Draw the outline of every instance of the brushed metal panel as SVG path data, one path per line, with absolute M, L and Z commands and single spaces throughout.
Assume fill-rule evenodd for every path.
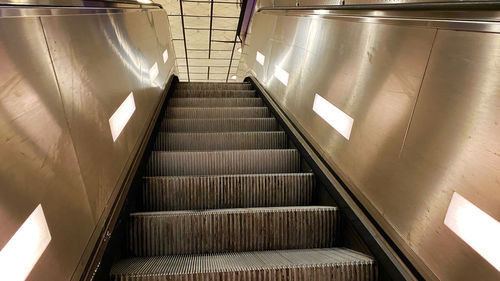
M 343 0 L 298 0 L 299 4 L 299 6 L 307 6 L 324 5 L 342 5 Z
M 500 34 L 461 32 L 447 30 L 438 32 L 426 74 L 402 155 L 397 184 L 405 191 L 400 198 L 398 205 L 404 205 L 412 211 L 397 214 L 402 220 L 397 222 L 398 228 L 418 255 L 422 258 L 441 280 L 499 280 L 500 273 L 482 258 L 443 224 L 444 219 L 453 191 L 457 192 L 496 219 L 500 221 L 500 113 L 500 55 Z
M 38 18 L 12 18 L 0 20 L 0 160 L 0 248 L 4 246 L 38 204 L 42 206 L 52 239 L 27 280 L 66 280 L 70 278 L 83 250 L 94 227 L 95 223 L 81 176 L 78 163 L 64 114 L 62 104 L 47 48 L 43 31 Z
M 500 219 L 499 176 L 499 102 L 499 34 L 442 30 L 415 26 L 404 21 L 386 23 L 372 20 L 369 16 L 349 20 L 321 18 L 314 16 L 301 19 L 292 16 L 257 13 L 252 24 L 251 33 L 246 42 L 246 56 L 242 59 L 239 71 L 254 74 L 311 141 L 408 257 L 426 279 L 455 280 L 498 280 L 499 273 L 453 233 L 442 224 L 453 191 L 457 191 L 496 219 Z M 343 138 L 310 109 L 316 92 L 354 119 L 354 125 L 350 140 Z M 287 87 L 273 76 L 275 64 L 291 74 Z M 266 68 L 255 62 L 255 51 L 270 46 L 271 51 L 266 56 Z M 273 17 L 276 22 L 274 30 L 270 31 L 262 22 Z
M 42 22 L 47 32 L 48 45 L 52 54 L 56 73 L 60 84 L 62 99 L 76 151 L 94 215 L 98 219 L 106 205 L 110 195 L 119 181 L 118 180 L 144 126 L 160 96 L 161 90 L 160 85 L 149 81 L 149 69 L 156 61 L 160 66 L 163 62 L 159 49 L 156 44 L 152 14 L 145 12 L 104 15 L 89 15 L 77 17 L 50 17 L 42 18 Z M 108 120 L 130 92 L 134 92 L 136 110 L 117 141 L 113 142 L 110 132 Z M 166 71 L 162 66 L 160 73 Z
M 380 193 L 380 189 L 386 177 L 377 177 L 381 170 L 391 171 L 398 159 L 409 120 L 418 92 L 435 34 L 435 30 L 415 27 L 362 23 L 311 17 L 305 19 L 297 18 L 306 28 L 287 23 L 295 17 L 279 17 L 274 32 L 277 36 L 271 39 L 272 51 L 269 57 L 269 66 L 265 77 L 257 76 L 264 85 L 304 131 L 331 164 L 353 188 L 354 192 L 379 219 L 384 220 L 380 206 L 372 204 L 373 198 L 366 199 L 368 195 L 377 194 L 385 197 L 385 193 Z M 316 92 L 354 119 L 354 127 L 349 141 L 340 135 L 316 114 L 312 110 L 313 99 Z M 276 65 L 289 72 L 290 78 L 286 87 L 273 76 Z M 402 247 L 411 250 L 386 221 L 386 229 L 401 242 Z M 428 270 L 421 262 L 415 266 L 424 271 Z M 264 32 L 259 35 L 254 32 L 253 37 L 267 36 L 268 32 Z
M 466 2 L 470 0 L 343 0 L 345 1 L 345 5 L 353 5 L 374 4 L 396 4 L 411 3 L 415 3 L 444 2 Z M 495 1 L 493 0 L 479 0 L 486 2 L 491 1 Z
M 298 4 L 299 0 L 274 0 L 274 6 L 282 7 L 293 6 L 298 6 Z

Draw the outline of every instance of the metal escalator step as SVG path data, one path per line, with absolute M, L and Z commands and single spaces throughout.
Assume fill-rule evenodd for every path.
M 238 107 L 234 108 L 222 107 L 210 107 L 204 108 L 196 107 L 192 108 L 184 107 L 168 107 L 166 111 L 166 117 L 174 119 L 183 119 L 187 118 L 198 119 L 223 118 L 263 118 L 270 117 L 270 113 L 267 107 Z
M 182 107 L 259 107 L 264 105 L 264 104 L 261 98 L 222 98 L 218 99 L 210 98 L 170 98 L 169 101 L 169 106 Z
M 300 166 L 300 155 L 298 151 L 294 149 L 284 149 L 280 150 L 246 150 L 224 151 L 196 152 L 168 152 L 158 151 L 152 152 L 146 168 L 146 174 L 149 176 L 176 176 L 199 175 L 250 174 L 273 173 L 290 173 L 299 172 Z
M 302 249 L 271 251 L 230 253 L 195 255 L 163 256 L 144 258 L 132 258 L 120 261 L 113 266 L 110 273 L 114 281 L 205 281 L 209 280 L 226 281 L 310 281 L 377 281 L 377 267 L 373 258 L 361 253 L 345 248 L 324 248 L 322 249 Z
M 225 150 L 266 149 L 282 149 L 287 147 L 287 138 L 285 133 L 281 131 L 273 132 L 227 132 L 205 133 L 159 133 L 155 141 L 154 150 L 171 151 L 202 151 Z
M 117 281 L 204 281 L 208 280 L 227 281 L 311 281 L 377 281 L 377 267 L 373 258 L 346 248 L 324 248 L 322 249 L 302 249 L 271 251 L 211 254 L 199 255 L 162 256 L 146 258 L 133 258 L 120 261 L 112 267 L 110 275 Z
M 145 211 L 159 211 L 182 210 L 263 207 L 292 206 L 307 205 L 311 203 L 314 184 L 314 175 L 310 173 L 298 173 L 294 174 L 267 174 L 245 175 L 203 176 L 167 177 L 145 177 L 142 191 L 143 207 Z
M 196 82 L 192 82 L 190 83 L 178 83 L 176 87 L 176 89 L 191 89 L 195 90 L 200 89 L 227 89 L 244 90 L 248 90 L 253 89 L 252 85 L 248 83 L 218 83 Z
M 173 92 L 173 97 L 180 98 L 255 98 L 257 93 L 253 90 L 177 90 Z
M 276 131 L 280 130 L 277 120 L 274 118 L 226 118 L 224 119 L 164 119 L 161 126 L 161 131 L 178 132 L 234 132 L 257 131 Z
M 292 207 L 280 207 L 225 209 L 199 211 L 193 210 L 179 211 L 131 213 L 130 218 L 130 249 L 133 256 L 152 256 L 182 254 L 197 254 L 227 252 L 258 251 L 285 249 L 316 248 L 334 247 L 335 243 L 338 225 L 337 208 L 329 206 L 296 206 Z

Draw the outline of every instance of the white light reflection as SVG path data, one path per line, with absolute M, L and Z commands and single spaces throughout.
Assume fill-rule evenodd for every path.
M 148 0 L 137 0 L 137 2 L 144 4 L 149 4 L 154 3 L 152 1 Z
M 338 132 L 348 140 L 349 140 L 354 120 L 349 116 L 338 108 L 316 93 L 315 96 L 313 106 L 313 111 L 316 113 Z
M 275 65 L 275 70 L 274 75 L 280 82 L 286 86 L 287 86 L 289 77 L 289 73 L 287 72 L 277 65 Z
M 234 75 L 230 78 L 234 80 L 238 77 L 235 75 Z
M 258 51 L 257 50 L 256 56 L 256 60 L 259 64 L 263 66 L 265 61 L 265 56 L 261 53 Z
M 159 73 L 159 71 L 157 63 L 155 61 L 155 64 L 150 68 L 149 73 L 149 77 L 151 82 L 153 82 L 155 80 Z
M 165 50 L 162 55 L 163 55 L 163 62 L 166 63 L 168 59 L 168 49 L 165 49 Z
M 242 53 L 242 48 L 238 48 L 237 52 L 238 50 L 238 53 Z
M 110 127 L 113 140 L 115 142 L 133 114 L 136 108 L 134 99 L 132 91 L 119 107 L 113 114 L 109 120 Z
M 325 15 L 331 13 L 327 10 L 314 10 L 313 13 L 316 14 L 321 15 Z
M 458 236 L 499 271 L 500 271 L 500 223 L 492 217 L 483 211 L 456 192 L 454 192 L 443 223 L 454 232 Z
M 51 235 L 45 217 L 42 206 L 38 205 L 35 209 L 13 236 L 0 252 L 0 275 L 2 280 L 17 281 L 24 281 L 27 277 L 51 241 Z

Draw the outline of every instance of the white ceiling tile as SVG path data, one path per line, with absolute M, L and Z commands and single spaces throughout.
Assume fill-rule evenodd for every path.
M 223 66 L 228 67 L 230 61 L 228 60 L 208 59 L 191 59 L 190 57 L 189 61 L 188 59 L 189 65 L 210 66 Z
M 203 79 L 207 79 L 207 73 L 202 74 L 194 73 L 190 73 L 190 79 L 193 80 Z
M 188 57 L 191 58 L 208 58 L 208 51 L 202 51 L 192 50 L 188 50 Z
M 233 41 L 235 38 L 236 32 L 234 31 L 227 31 L 213 30 L 212 33 L 212 39 L 214 40 L 229 41 Z
M 189 70 L 190 72 L 199 73 L 204 73 L 208 72 L 208 67 L 202 66 L 204 67 L 196 66 L 189 66 Z
M 174 14 L 180 14 L 180 7 L 179 0 L 155 0 L 156 3 L 161 4 L 164 9 L 166 10 L 169 15 Z
M 217 74 L 212 74 L 211 72 L 210 77 L 210 79 L 223 79 L 225 82 L 225 80 L 227 77 L 227 70 L 225 73 Z
M 213 42 L 212 43 L 212 49 L 217 50 L 226 50 L 231 51 L 233 47 L 233 44 L 231 43 Z M 229 52 L 229 57 L 231 53 L 232 52 Z
M 238 26 L 239 19 L 235 18 L 213 18 L 213 26 L 211 27 L 218 29 L 231 29 L 236 30 Z M 240 15 L 235 15 L 238 16 Z
M 172 34 L 172 38 L 183 38 L 182 28 L 181 17 L 170 16 L 169 19 L 171 32 Z
M 183 5 L 183 11 L 184 15 L 191 15 L 206 16 L 210 16 L 211 5 L 208 3 L 201 3 L 187 2 L 183 2 L 182 7 Z
M 204 17 L 184 17 L 184 26 L 188 28 L 207 28 L 207 30 L 210 26 L 210 18 Z
M 215 3 L 214 6 L 213 10 L 213 14 L 219 16 L 234 16 L 238 17 L 240 14 L 240 6 L 236 4 L 227 4 Z
M 212 50 L 211 54 L 211 58 L 223 58 L 230 59 L 231 55 L 231 51 L 214 51 Z

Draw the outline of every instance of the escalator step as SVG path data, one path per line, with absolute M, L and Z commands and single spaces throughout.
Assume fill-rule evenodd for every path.
M 244 90 L 249 90 L 253 89 L 252 85 L 248 83 L 212 83 L 200 82 L 182 83 L 182 82 L 177 84 L 176 89 L 185 89 L 194 90 L 203 89 L 201 90 L 208 89 L 223 89 Z
M 146 168 L 146 174 L 150 176 L 175 176 L 198 175 L 215 175 L 238 174 L 284 173 L 290 173 L 299 172 L 300 164 L 300 155 L 298 151 L 293 149 L 283 149 L 281 150 L 247 150 L 225 151 L 197 152 L 166 152 L 160 151 L 152 152 Z
M 174 119 L 184 119 L 189 118 L 196 119 L 223 118 L 263 118 L 270 117 L 270 113 L 267 107 L 238 107 L 234 108 L 222 107 L 209 107 L 205 108 L 197 107 L 193 108 L 183 107 L 169 107 L 166 111 L 166 117 Z
M 318 206 L 295 207 L 280 207 L 225 209 L 199 211 L 193 210 L 179 211 L 132 213 L 130 225 L 130 251 L 135 256 L 151 256 L 181 254 L 197 254 L 227 252 L 256 251 L 284 249 L 317 248 L 334 247 L 338 222 L 336 207 Z
M 295 174 L 273 174 L 239 175 L 184 177 L 150 177 L 144 178 L 142 193 L 144 211 L 194 210 L 199 209 L 236 208 L 263 207 L 292 206 L 307 205 L 311 203 L 314 184 L 314 177 L 312 173 L 299 173 Z
M 257 93 L 253 90 L 207 90 L 201 89 L 203 90 L 177 90 L 173 92 L 173 97 L 180 98 L 255 98 Z
M 111 268 L 111 275 L 115 281 L 204 281 L 208 280 L 229 281 L 237 280 L 242 281 L 349 281 L 377 281 L 377 268 L 372 257 L 344 248 L 331 248 L 329 249 L 305 249 L 253 252 L 229 253 L 198 255 L 163 256 L 147 258 L 133 258 L 120 261 Z
M 171 98 L 169 101 L 169 106 L 180 107 L 259 107 L 264 105 L 262 99 L 258 98 L 223 98 L 219 99 L 207 98 Z
M 273 132 L 229 132 L 207 133 L 159 133 L 154 144 L 154 150 L 173 151 L 201 151 L 224 150 L 264 149 L 282 149 L 287 147 L 287 142 L 286 133 L 279 131 Z
M 227 118 L 225 119 L 165 119 L 162 123 L 160 130 L 172 132 L 234 132 L 257 131 L 279 131 L 278 121 L 274 118 Z

